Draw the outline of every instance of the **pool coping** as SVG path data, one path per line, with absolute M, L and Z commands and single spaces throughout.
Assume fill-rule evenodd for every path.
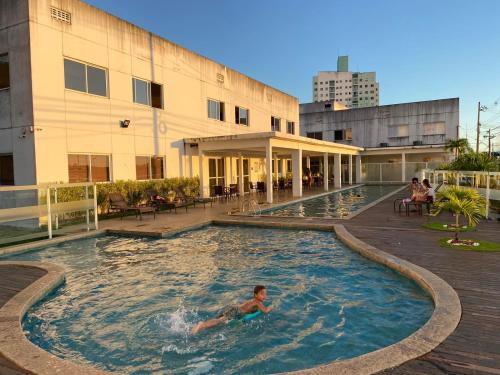
M 274 223 L 271 227 L 314 229 L 335 231 L 337 237 L 352 250 L 377 263 L 387 266 L 414 281 L 430 294 L 434 303 L 434 310 L 429 320 L 413 334 L 394 344 L 354 358 L 336 361 L 308 369 L 287 372 L 282 374 L 306 375 L 331 374 L 371 374 L 395 367 L 430 352 L 447 338 L 455 329 L 461 319 L 461 305 L 457 294 L 453 288 L 442 279 L 425 269 L 380 250 L 362 241 L 350 234 L 342 224 L 323 225 L 301 224 Z M 65 271 L 63 267 L 49 263 L 0 261 L 0 265 L 13 265 L 39 268 L 45 270 L 46 274 L 10 299 L 0 310 L 0 354 L 21 368 L 34 374 L 47 375 L 57 373 L 73 373 L 95 375 L 113 374 L 93 367 L 78 364 L 59 358 L 30 342 L 26 337 L 22 329 L 22 320 L 27 310 L 59 286 L 65 281 Z M 224 224 L 224 221 L 213 220 L 213 224 Z M 260 222 L 261 227 L 271 226 Z
M 275 215 L 266 215 L 266 212 L 277 210 L 286 206 L 299 203 L 332 194 L 356 188 L 367 185 L 368 186 L 376 186 L 363 183 L 342 188 L 334 191 L 326 192 L 316 195 L 286 202 L 261 210 L 261 214 L 257 215 L 253 215 L 240 213 L 231 214 L 228 216 L 247 217 L 264 217 L 293 218 L 316 219 L 345 220 L 349 220 L 355 217 L 391 196 L 396 194 L 407 188 L 407 184 L 388 193 L 353 212 L 343 217 L 333 217 L 311 216 L 297 216 Z M 400 184 L 393 184 L 396 186 Z

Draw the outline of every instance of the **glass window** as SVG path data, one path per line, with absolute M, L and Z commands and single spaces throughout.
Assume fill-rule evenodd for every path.
M 87 182 L 90 180 L 90 171 L 89 160 L 88 155 L 73 155 L 69 154 L 68 157 L 68 163 L 69 181 L 70 183 Z
M 134 96 L 133 98 L 135 103 L 143 104 L 146 105 L 150 105 L 149 86 L 149 82 L 142 80 L 134 78 L 133 79 L 133 92 Z
M 208 100 L 208 117 L 214 119 L 221 121 L 224 121 L 224 103 L 222 102 L 217 101 L 209 99 Z
M 136 156 L 136 179 L 139 180 L 146 180 L 150 179 L 150 167 L 149 163 L 150 161 L 150 157 L 148 156 Z
M 151 100 L 151 106 L 155 108 L 162 109 L 163 107 L 162 89 L 162 85 L 151 82 L 150 84 L 151 96 L 150 94 Z
M 65 86 L 68 89 L 85 92 L 87 92 L 86 79 L 86 72 L 85 65 L 74 61 L 65 59 L 64 62 Z
M 8 56 L 9 55 L 5 54 L 4 55 L 0 55 L 0 90 L 3 89 L 9 88 L 10 86 L 9 65 Z
M 88 93 L 103 96 L 107 96 L 106 72 L 104 69 L 102 69 L 90 66 L 87 66 L 87 75 L 88 89 Z
M 101 182 L 110 180 L 109 161 L 109 157 L 105 155 L 91 155 L 91 178 L 93 182 Z
M 307 132 L 306 135 L 309 138 L 317 139 L 318 140 L 322 140 L 323 138 L 323 133 L 321 132 Z
M 235 123 L 237 124 L 249 126 L 249 110 L 241 107 L 236 106 L 235 109 Z
M 287 133 L 290 134 L 295 134 L 295 126 L 294 122 L 290 121 L 287 121 Z
M 343 140 L 343 130 L 335 130 L 334 133 L 334 139 L 335 141 L 339 140 Z
M 271 131 L 280 131 L 280 129 L 281 119 L 273 116 L 271 118 Z
M 164 158 L 162 157 L 152 157 L 151 160 L 152 178 L 155 179 L 163 179 L 164 177 Z
M 347 128 L 346 130 L 345 128 L 345 135 L 344 139 L 347 140 L 352 140 L 352 130 L 351 128 Z
M 14 185 L 14 175 L 13 156 L 12 154 L 8 154 L 6 155 L 0 155 L 0 185 Z

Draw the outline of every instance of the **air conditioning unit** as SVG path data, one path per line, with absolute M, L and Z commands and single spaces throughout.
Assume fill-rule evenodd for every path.
M 424 143 L 420 140 L 415 140 L 417 141 L 413 141 L 413 145 L 416 146 L 424 145 L 422 144 Z
M 385 143 L 380 143 L 380 147 L 389 147 L 389 144 L 384 142 Z

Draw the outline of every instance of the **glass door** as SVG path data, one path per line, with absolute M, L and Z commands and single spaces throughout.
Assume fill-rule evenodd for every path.
M 225 186 L 224 175 L 224 158 L 209 158 L 209 186 L 211 191 L 213 191 L 213 186 Z
M 250 182 L 249 175 L 249 160 L 247 159 L 243 159 L 243 174 L 244 192 L 249 192 L 249 180 Z M 239 179 L 240 174 L 239 167 L 239 161 L 237 161 L 237 180 L 238 186 L 240 183 Z

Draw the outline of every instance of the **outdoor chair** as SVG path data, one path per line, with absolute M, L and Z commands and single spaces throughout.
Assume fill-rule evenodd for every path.
M 196 207 L 196 203 L 200 203 L 203 204 L 203 207 L 206 208 L 206 203 L 210 203 L 211 208 L 214 200 L 210 198 L 203 198 L 199 196 L 189 196 L 185 193 L 183 189 L 179 187 L 175 189 L 176 193 L 179 197 L 186 202 L 189 202 L 193 204 L 193 207 Z
M 147 193 L 149 198 L 148 202 L 150 206 L 155 208 L 156 211 L 168 210 L 169 212 L 172 210 L 176 210 L 176 205 L 172 202 L 168 202 L 165 198 L 161 197 L 158 193 L 153 190 L 148 190 Z
M 238 184 L 230 184 L 229 187 L 229 197 L 234 197 L 239 198 Z
M 256 192 L 259 193 L 265 193 L 266 191 L 266 186 L 264 182 L 257 182 Z
M 253 182 L 249 182 L 249 190 L 250 192 L 254 192 L 255 193 L 257 191 L 256 186 Z
M 219 199 L 223 197 L 226 197 L 224 190 L 224 187 L 220 185 L 214 185 L 213 188 L 213 192 L 212 196 Z
M 146 206 L 140 206 L 128 205 L 121 193 L 110 193 L 109 195 L 110 207 L 111 209 L 120 211 L 121 215 L 121 220 L 125 214 L 129 212 L 134 212 L 135 216 L 139 216 L 142 221 L 142 214 L 152 212 L 155 220 L 155 213 L 156 211 L 154 207 Z

